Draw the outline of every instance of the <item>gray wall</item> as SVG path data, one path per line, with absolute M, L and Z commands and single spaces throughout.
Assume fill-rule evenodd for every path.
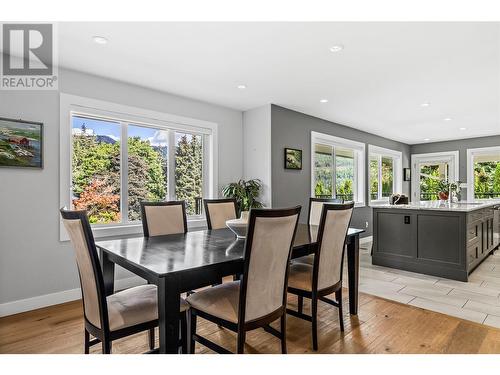
M 281 107 L 273 105 L 271 117 L 272 163 L 272 197 L 273 207 L 283 207 L 302 204 L 301 222 L 306 222 L 310 195 L 311 161 L 311 131 L 315 131 L 360 142 L 366 143 L 366 150 L 370 144 L 399 151 L 403 154 L 402 167 L 409 167 L 410 148 L 408 145 L 311 116 Z M 283 150 L 286 146 L 303 150 L 303 169 L 299 171 L 291 170 L 285 170 L 283 164 Z M 368 222 L 368 227 L 364 237 L 372 234 L 372 210 L 368 206 L 355 209 L 352 221 L 353 226 L 365 229 L 365 223 Z M 403 193 L 410 195 L 410 182 L 403 182 Z M 366 181 L 368 181 L 368 159 L 366 161 Z M 365 202 L 368 202 L 368 193 L 366 191 Z
M 495 136 L 491 136 L 458 140 L 412 145 L 410 148 L 411 154 L 416 154 L 451 151 L 459 151 L 459 180 L 462 182 L 467 182 L 467 149 L 474 148 L 478 148 L 500 146 L 500 135 Z M 461 199 L 474 199 L 468 195 L 467 189 L 464 189 L 465 195 Z
M 0 117 L 19 118 L 43 122 L 45 127 L 44 142 L 44 170 L 0 169 L 0 304 L 21 299 L 77 288 L 78 280 L 72 252 L 69 243 L 59 243 L 59 92 L 0 91 Z M 242 112 L 106 79 L 76 72 L 60 70 L 60 92 L 93 98 L 215 122 L 219 124 L 219 186 L 241 178 L 243 166 L 242 155 Z M 117 277 L 123 277 L 125 272 L 119 272 Z

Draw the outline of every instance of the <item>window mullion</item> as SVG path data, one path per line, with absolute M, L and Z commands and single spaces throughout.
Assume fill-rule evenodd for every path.
M 126 123 L 120 122 L 121 128 L 120 163 L 120 178 L 121 182 L 120 197 L 120 209 L 121 213 L 122 223 L 129 223 L 128 216 L 128 129 Z
M 332 155 L 333 159 L 332 166 L 332 197 L 335 198 L 337 197 L 336 188 L 336 148 L 332 146 Z
M 382 196 L 382 155 L 378 155 L 378 198 L 380 201 L 383 197 Z
M 168 189 L 167 200 L 176 200 L 175 186 L 176 188 L 175 173 L 175 130 L 168 130 Z

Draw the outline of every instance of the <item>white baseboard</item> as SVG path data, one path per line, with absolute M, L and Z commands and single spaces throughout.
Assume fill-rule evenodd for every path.
M 0 317 L 2 317 L 15 314 L 33 310 L 40 308 L 63 303 L 81 299 L 81 292 L 79 287 L 74 289 L 59 292 L 47 294 L 30 298 L 0 304 Z M 115 290 L 124 289 L 139 285 L 144 284 L 145 280 L 137 276 L 115 280 Z
M 364 244 L 369 243 L 373 241 L 373 236 L 369 236 L 361 238 L 360 238 L 359 242 L 360 244 Z

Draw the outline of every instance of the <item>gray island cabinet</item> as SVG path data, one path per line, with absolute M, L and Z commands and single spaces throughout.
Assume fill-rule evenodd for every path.
M 395 205 L 385 204 L 373 206 L 373 243 L 372 264 L 378 265 L 463 281 L 467 281 L 470 273 L 500 244 L 500 201 L 476 202 L 464 202 L 452 203 L 435 201 Z

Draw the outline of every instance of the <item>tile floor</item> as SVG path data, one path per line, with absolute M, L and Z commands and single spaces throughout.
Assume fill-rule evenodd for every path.
M 379 266 L 372 265 L 370 253 L 371 243 L 362 243 L 360 247 L 360 291 L 369 294 L 464 319 L 483 324 L 500 328 L 500 251 L 498 250 L 487 258 L 470 276 L 469 282 L 462 282 Z

